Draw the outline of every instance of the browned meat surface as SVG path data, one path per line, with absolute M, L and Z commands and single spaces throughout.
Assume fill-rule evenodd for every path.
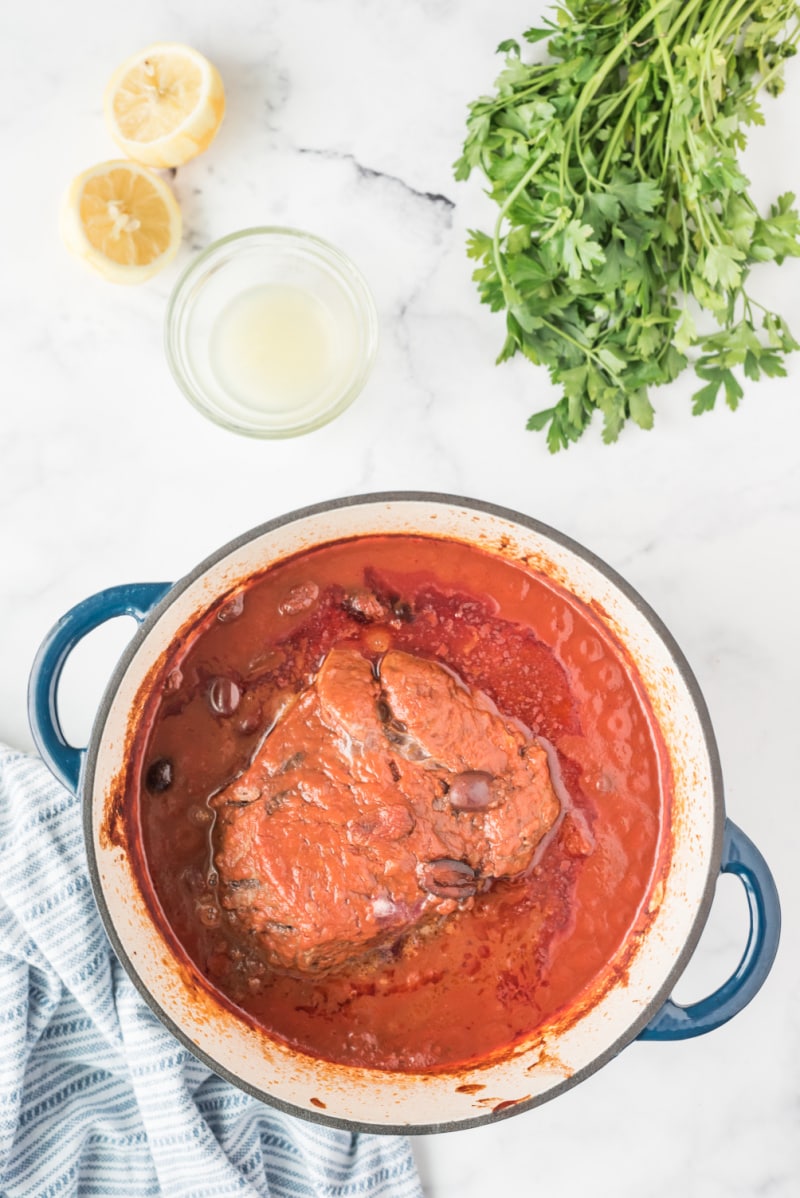
M 514 876 L 529 867 L 536 847 L 558 816 L 559 804 L 551 784 L 545 752 L 524 729 L 502 718 L 485 695 L 471 691 L 439 664 L 394 650 L 383 655 L 377 676 L 370 662 L 353 649 L 330 651 L 313 684 L 281 715 L 246 772 L 216 796 L 215 858 L 222 901 L 276 966 L 311 972 L 334 969 L 380 945 L 392 943 L 413 926 L 467 905 L 496 878 Z

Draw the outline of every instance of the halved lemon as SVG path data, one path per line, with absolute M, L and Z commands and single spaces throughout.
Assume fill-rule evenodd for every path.
M 171 189 L 162 179 L 147 168 L 125 159 L 101 163 L 85 171 L 74 179 L 63 202 L 61 213 L 61 229 L 64 242 L 73 253 L 111 281 L 119 283 L 138 283 L 150 278 L 172 260 L 180 245 L 182 224 L 180 210 Z
M 160 168 L 177 167 L 207 149 L 219 129 L 225 110 L 225 95 L 222 80 L 216 68 L 202 55 L 190 47 L 174 43 L 157 43 L 130 57 L 115 71 L 106 90 L 104 104 L 106 120 L 112 136 L 123 152 L 134 161 Z

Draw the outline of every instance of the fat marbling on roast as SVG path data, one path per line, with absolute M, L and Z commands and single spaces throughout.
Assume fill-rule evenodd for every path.
M 537 845 L 560 813 L 543 747 L 518 724 L 504 719 L 484 693 L 470 690 L 442 665 L 401 651 L 388 651 L 375 666 L 355 649 L 342 648 L 330 650 L 314 680 L 279 717 L 246 772 L 216 795 L 215 858 L 222 904 L 234 913 L 242 931 L 252 935 L 273 965 L 306 972 L 325 972 L 342 966 L 377 947 L 392 944 L 411 928 L 468 906 L 495 879 L 517 876 L 530 866 Z

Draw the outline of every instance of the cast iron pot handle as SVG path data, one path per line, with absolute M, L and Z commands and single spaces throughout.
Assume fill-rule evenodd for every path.
M 770 972 L 778 947 L 781 919 L 779 898 L 773 877 L 761 853 L 744 833 L 731 820 L 726 820 L 723 841 L 721 872 L 736 874 L 744 885 L 748 902 L 750 922 L 748 937 L 743 955 L 732 976 L 707 998 L 684 1007 L 669 999 L 638 1037 L 645 1040 L 677 1040 L 693 1037 L 714 1030 L 740 1012 L 754 997 Z
M 77 604 L 58 621 L 45 638 L 38 651 L 30 674 L 28 690 L 28 709 L 29 721 L 35 743 L 43 759 L 55 776 L 73 793 L 78 793 L 86 749 L 71 746 L 63 734 L 58 713 L 57 699 L 59 682 L 64 665 L 72 650 L 87 634 L 110 619 L 125 615 L 133 616 L 140 625 L 152 609 L 171 588 L 172 583 L 140 583 L 117 586 L 101 591 Z

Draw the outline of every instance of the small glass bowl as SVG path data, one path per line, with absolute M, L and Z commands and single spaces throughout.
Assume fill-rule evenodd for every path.
M 172 373 L 186 396 L 201 413 L 230 430 L 257 438 L 292 437 L 319 428 L 346 409 L 361 391 L 373 365 L 378 343 L 378 322 L 373 298 L 361 273 L 345 255 L 324 240 L 299 230 L 281 227 L 257 227 L 238 231 L 213 243 L 190 263 L 176 285 L 167 307 L 165 331 L 166 354 Z M 318 360 L 302 386 L 292 378 L 314 357 L 314 344 L 305 355 L 302 318 L 295 329 L 285 326 L 273 331 L 288 391 L 282 396 L 274 389 L 284 384 L 270 380 L 271 393 L 256 396 L 264 367 L 265 339 L 253 345 L 259 305 L 291 322 L 291 310 L 314 317 L 309 324 L 322 331 L 333 356 L 329 370 Z M 234 316 L 237 303 L 251 310 L 237 331 Z M 236 369 L 221 369 L 220 344 Z

